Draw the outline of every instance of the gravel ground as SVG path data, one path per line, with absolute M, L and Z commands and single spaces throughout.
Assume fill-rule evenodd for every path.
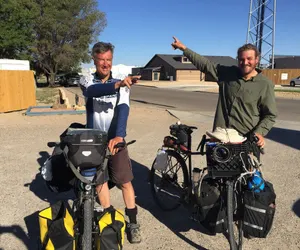
M 59 136 L 68 125 L 73 122 L 85 122 L 85 115 L 66 115 L 31 117 L 23 116 L 21 111 L 7 114 L 1 114 L 0 125 L 1 151 L 0 166 L 0 178 L 1 188 L 0 199 L 2 203 L 0 210 L 0 249 L 6 250 L 35 249 L 39 231 L 37 216 L 38 211 L 48 206 L 47 204 L 63 197 L 49 193 L 45 187 L 38 171 L 39 167 L 52 152 L 47 146 L 47 142 L 57 140 Z M 148 181 L 148 173 L 157 150 L 161 146 L 163 137 L 169 133 L 168 127 L 177 120 L 164 110 L 141 104 L 133 104 L 128 124 L 127 140 L 136 139 L 136 143 L 130 146 L 130 155 L 132 160 L 135 177 L 134 184 L 135 189 L 143 240 L 141 244 L 131 245 L 125 239 L 125 249 L 154 249 L 229 249 L 228 242 L 224 235 L 210 236 L 203 233 L 201 226 L 189 219 L 187 211 L 182 208 L 168 213 L 160 211 L 153 201 L 150 193 Z M 277 195 L 277 210 L 273 228 L 267 239 L 261 239 L 245 240 L 245 249 L 300 249 L 300 221 L 299 217 L 300 209 L 300 177 L 299 168 L 300 164 L 299 153 L 300 146 L 298 141 L 300 128 L 298 124 L 293 124 L 288 127 L 284 124 L 276 128 L 267 141 L 267 153 L 263 158 L 266 167 L 264 172 L 269 180 L 274 184 Z M 212 121 L 211 117 L 192 114 L 181 112 L 180 116 L 185 123 L 198 126 L 198 130 L 195 134 L 195 148 L 203 133 L 211 127 Z M 115 188 L 111 190 L 112 202 L 116 207 L 124 208 L 121 191 Z M 205 161 L 200 157 L 195 157 L 194 162 L 195 166 L 202 166 Z

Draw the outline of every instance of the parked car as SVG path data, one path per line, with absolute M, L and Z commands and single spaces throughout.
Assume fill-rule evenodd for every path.
M 56 75 L 55 79 L 55 83 L 58 84 L 62 85 L 62 83 L 64 75 L 59 74 L 57 75 Z
M 291 79 L 290 84 L 290 86 L 295 87 L 295 85 L 300 85 L 300 76 L 299 76 L 296 78 Z
M 65 87 L 70 87 L 79 86 L 80 75 L 77 73 L 68 73 L 62 76 L 60 76 L 60 84 Z

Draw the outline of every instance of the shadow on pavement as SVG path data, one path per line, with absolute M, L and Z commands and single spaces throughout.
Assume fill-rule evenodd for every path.
M 156 106 L 168 108 L 174 108 L 176 107 L 162 104 L 154 103 L 141 100 L 131 99 L 130 99 L 131 101 L 140 103 L 145 104 L 155 105 Z
M 292 210 L 300 219 L 300 199 L 298 199 L 293 205 Z
M 296 149 L 300 150 L 300 131 L 289 129 L 288 129 L 273 127 L 266 137 L 267 138 L 274 141 Z
M 12 234 L 23 243 L 26 248 L 24 248 L 30 250 L 37 249 L 37 244 L 36 246 L 31 248 L 31 240 L 27 235 L 20 225 L 12 225 L 10 226 L 0 226 L 0 238 L 5 234 Z M 4 250 L 6 248 L 0 248 L 0 250 Z
M 38 249 L 38 248 L 40 245 L 40 238 L 39 240 L 40 235 L 39 226 L 39 222 L 38 215 L 39 211 L 36 212 L 24 218 L 25 223 L 27 228 L 29 242 L 28 249 L 31 250 Z
M 202 250 L 206 249 L 184 236 L 181 232 L 186 232 L 192 229 L 198 231 L 202 233 L 207 233 L 203 227 L 199 224 L 189 219 L 189 213 L 186 209 L 181 206 L 176 210 L 169 212 L 162 211 L 155 203 L 152 196 L 150 188 L 150 184 L 148 182 L 150 170 L 147 167 L 133 160 L 132 159 L 132 164 L 133 172 L 135 177 L 132 183 L 134 187 L 135 191 L 136 199 L 136 203 L 151 213 L 157 220 L 161 222 L 165 225 L 174 233 L 181 239 L 187 243 L 193 248 Z

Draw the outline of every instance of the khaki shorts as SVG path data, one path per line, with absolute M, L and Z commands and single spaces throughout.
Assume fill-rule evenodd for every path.
M 118 185 L 124 184 L 132 181 L 133 180 L 133 176 L 132 167 L 127 148 L 126 148 L 119 150 L 117 154 L 113 155 L 108 163 L 108 167 L 103 171 L 104 170 L 99 170 L 97 171 L 96 184 L 99 185 L 103 184 L 109 180 Z

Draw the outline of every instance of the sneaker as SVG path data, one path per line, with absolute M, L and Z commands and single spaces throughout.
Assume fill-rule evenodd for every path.
M 128 223 L 127 226 L 127 233 L 129 242 L 133 244 L 134 243 L 140 243 L 141 241 L 140 229 L 140 225 L 138 224 L 132 223 Z

